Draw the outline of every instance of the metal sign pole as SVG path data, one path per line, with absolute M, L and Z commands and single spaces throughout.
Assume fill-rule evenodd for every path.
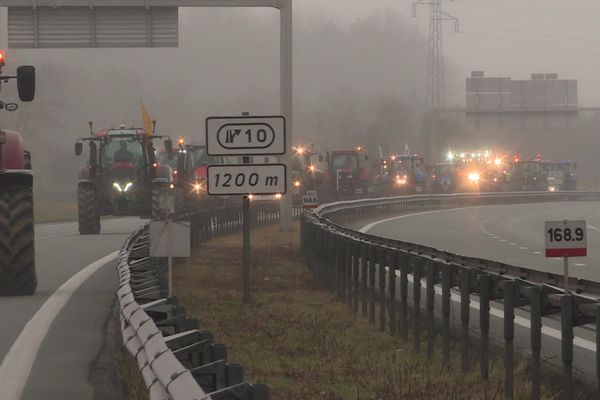
M 566 294 L 570 293 L 569 292 L 569 281 L 568 262 L 568 257 L 564 257 L 564 289 Z
M 293 20 L 292 5 L 292 0 L 280 0 L 279 4 L 280 16 L 280 94 L 281 113 L 285 116 L 287 126 L 286 133 L 288 143 L 293 144 L 293 133 L 292 82 L 293 64 L 292 39 L 293 35 L 292 24 Z M 280 225 L 282 230 L 287 231 L 292 230 L 293 205 L 292 186 L 292 179 L 287 179 L 286 195 L 283 196 L 280 203 Z M 284 157 L 284 163 L 290 168 L 291 156 L 287 153 Z
M 250 253 L 250 238 L 251 224 L 250 203 L 250 199 L 249 195 L 244 195 L 243 198 L 242 212 L 243 216 L 243 304 L 251 304 L 251 276 Z M 249 164 L 249 157 L 243 157 L 243 164 Z

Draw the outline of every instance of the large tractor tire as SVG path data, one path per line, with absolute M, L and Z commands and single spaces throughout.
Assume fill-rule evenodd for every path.
M 0 295 L 31 295 L 35 292 L 37 285 L 34 257 L 34 232 L 32 187 L 24 185 L 14 185 L 0 190 Z
M 101 224 L 96 202 L 96 192 L 94 184 L 79 184 L 78 189 L 78 211 L 79 231 L 81 235 L 99 234 L 101 230 Z

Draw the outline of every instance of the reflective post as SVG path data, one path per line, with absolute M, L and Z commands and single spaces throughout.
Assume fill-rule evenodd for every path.
M 359 302 L 359 273 L 360 263 L 359 259 L 360 255 L 360 246 L 358 241 L 353 241 L 352 245 L 353 247 L 353 269 L 352 273 L 353 289 L 353 313 L 356 318 L 358 314 Z
M 367 316 L 367 305 L 368 301 L 367 286 L 368 270 L 368 266 L 370 261 L 368 257 L 369 248 L 367 244 L 363 243 L 361 246 L 361 256 L 362 260 L 361 267 L 361 288 L 362 310 L 362 316 L 366 318 Z
M 374 245 L 370 245 L 369 280 L 369 319 L 372 324 L 375 324 L 375 303 L 376 291 L 375 284 L 376 262 L 376 249 Z

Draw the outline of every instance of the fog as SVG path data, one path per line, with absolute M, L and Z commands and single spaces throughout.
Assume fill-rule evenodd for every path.
M 87 121 L 94 121 L 96 128 L 125 125 L 141 125 L 140 100 L 158 122 L 157 129 L 160 133 L 185 137 L 192 142 L 204 142 L 204 119 L 210 115 L 279 113 L 279 16 L 275 10 L 183 9 L 180 13 L 180 47 L 176 49 L 100 49 L 9 51 L 9 65 L 34 64 L 38 71 L 38 96 L 33 103 L 22 105 L 18 112 L 1 114 L 1 127 L 21 130 L 33 155 L 37 194 L 44 198 L 74 200 L 78 169 L 85 159 L 73 156 L 73 144 L 76 138 L 88 135 Z M 580 161 L 579 175 L 585 187 L 596 187 L 600 178 L 595 167 L 598 117 L 581 115 L 566 129 L 528 130 L 476 129 L 466 124 L 462 116 L 450 113 L 441 115 L 439 144 L 440 154 L 428 155 L 430 119 L 424 99 L 427 61 L 426 9 L 421 10 L 418 19 L 409 18 L 410 2 L 379 1 L 330 1 L 321 11 L 315 0 L 295 1 L 294 53 L 294 144 L 313 143 L 318 150 L 364 145 L 373 153 L 379 147 L 390 152 L 403 151 L 405 143 L 434 162 L 446 148 L 471 146 L 497 146 L 529 156 L 539 152 L 550 158 Z M 497 42 L 503 56 L 493 65 L 494 42 L 480 43 L 482 35 L 469 39 L 478 28 L 473 26 L 474 10 L 482 10 L 481 4 L 468 8 L 468 1 L 448 3 L 455 13 L 463 10 L 466 25 L 463 46 L 458 44 L 459 37 L 446 32 L 446 79 L 450 106 L 464 107 L 464 78 L 470 69 L 484 69 L 492 75 L 519 75 L 513 78 L 527 78 L 536 65 L 527 64 L 516 67 L 506 41 Z M 575 73 L 567 67 L 577 60 L 564 60 L 549 67 L 544 72 Z M 6 102 L 16 97 L 13 85 L 4 85 L 2 97 Z M 594 102 L 585 86 L 587 81 L 579 80 L 581 97 Z M 480 62 L 475 62 L 476 54 L 459 57 L 470 49 L 480 49 Z M 517 59 L 525 52 L 523 44 L 518 44 L 514 54 Z

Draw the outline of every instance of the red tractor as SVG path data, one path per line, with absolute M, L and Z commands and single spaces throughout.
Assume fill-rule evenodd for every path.
M 351 198 L 360 197 L 367 194 L 371 181 L 370 173 L 366 165 L 369 158 L 364 152 L 362 147 L 351 150 L 338 150 L 332 151 L 327 155 L 328 165 L 328 170 L 326 176 L 326 180 L 329 187 L 329 192 L 337 199 L 347 197 Z
M 157 162 L 155 144 L 160 141 L 168 154 L 172 154 L 172 142 L 168 136 L 148 135 L 144 129 L 132 128 L 107 129 L 94 132 L 90 123 L 91 136 L 79 139 L 75 145 L 75 155 L 80 156 L 83 150 L 83 142 L 89 143 L 89 161 L 80 169 L 78 188 L 79 234 L 99 234 L 101 229 L 100 216 L 105 215 L 127 215 L 150 216 L 156 220 L 161 214 L 161 195 L 173 185 L 172 169 L 169 165 Z
M 33 178 L 30 153 L 25 150 L 23 139 L 19 133 L 11 130 L 0 129 L 0 295 L 30 295 L 34 293 L 37 285 L 34 256 L 33 194 L 32 196 Z M 31 102 L 35 95 L 35 69 L 31 66 L 22 66 L 18 68 L 16 76 L 3 76 L 2 71 L 4 64 L 4 53 L 0 51 L 0 83 L 13 78 L 17 80 L 18 91 L 20 100 L 24 102 Z M 0 100 L 0 110 L 13 111 L 17 109 L 18 105 L 14 103 L 5 103 Z
M 224 164 L 224 157 L 212 156 L 207 154 L 205 145 L 187 144 L 180 140 L 178 150 L 175 157 L 170 162 L 168 152 L 164 151 L 159 153 L 158 162 L 170 164 L 173 168 L 173 179 L 176 191 L 175 194 L 175 206 L 176 210 L 196 210 L 200 208 L 212 208 L 224 206 L 224 198 L 217 196 L 209 196 L 207 190 L 207 170 L 209 165 L 216 164 Z

